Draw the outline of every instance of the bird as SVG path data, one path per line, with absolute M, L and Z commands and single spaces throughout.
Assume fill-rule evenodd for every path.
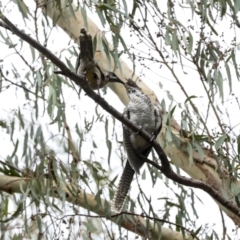
M 153 104 L 148 96 L 142 92 L 138 85 L 131 79 L 127 79 L 126 84 L 121 80 L 113 73 L 109 72 L 106 76 L 112 81 L 117 81 L 120 83 L 124 84 L 129 98 L 129 103 L 124 110 L 123 116 L 129 119 L 133 123 L 138 126 L 152 135 L 152 139 L 155 139 L 160 132 L 162 127 L 162 112 L 160 106 L 154 105 Z M 144 139 L 137 133 L 133 131 L 123 124 L 123 142 L 124 146 L 127 156 L 127 161 L 123 173 L 122 173 L 118 187 L 111 204 L 112 211 L 119 212 L 121 211 L 132 181 L 135 173 L 138 174 L 140 173 L 140 169 L 144 163 L 144 159 L 140 156 L 148 157 L 149 153 L 150 153 L 152 148 L 151 144 Z
M 103 86 L 107 84 L 107 82 L 105 78 L 105 75 L 98 64 L 94 59 L 93 53 L 93 49 L 92 36 L 87 32 L 85 28 L 81 28 L 80 31 L 79 41 L 80 47 L 80 53 L 77 59 L 75 69 L 76 73 L 86 78 L 90 86 L 93 90 L 98 90 L 98 95 L 99 93 L 99 89 L 103 87 Z

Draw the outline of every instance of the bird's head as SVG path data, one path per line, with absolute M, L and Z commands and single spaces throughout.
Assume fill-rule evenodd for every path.
M 142 99 L 144 95 L 143 94 L 141 90 L 137 85 L 132 79 L 128 79 L 126 83 L 125 82 L 125 86 L 127 93 L 127 94 L 131 101 L 136 102 L 134 101 L 139 101 L 139 99 Z
M 134 94 L 139 93 L 137 92 L 141 92 L 141 90 L 136 83 L 136 82 L 129 78 L 126 82 L 125 85 L 128 95 L 133 93 Z
M 136 83 L 137 82 L 135 82 L 131 79 L 127 79 L 126 83 L 121 80 L 115 73 L 111 72 L 107 72 L 105 75 L 106 80 L 109 82 L 116 82 L 120 83 L 124 85 L 127 91 L 127 93 L 129 96 L 129 98 L 131 94 L 136 94 L 141 93 L 141 90 Z
M 112 72 L 108 72 L 105 74 L 105 78 L 107 82 L 111 82 L 114 83 L 115 82 L 120 83 L 124 85 L 126 84 L 119 78 L 118 78 L 116 74 Z

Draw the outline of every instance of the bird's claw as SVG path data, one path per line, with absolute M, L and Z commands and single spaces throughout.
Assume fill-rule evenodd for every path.
M 151 134 L 152 136 L 150 140 L 150 143 L 152 143 L 155 138 L 156 140 L 156 136 L 157 137 L 155 133 L 154 132 Z
M 157 137 L 153 134 L 150 140 L 150 143 L 154 142 L 152 141 Z

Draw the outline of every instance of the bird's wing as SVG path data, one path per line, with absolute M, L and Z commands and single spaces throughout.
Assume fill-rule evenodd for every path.
M 155 110 L 154 108 L 155 122 L 155 129 L 156 129 L 153 134 L 154 134 L 154 137 L 155 139 L 160 132 L 162 127 L 162 120 L 161 111 L 162 113 L 160 106 L 154 106 Z
M 126 197 L 128 192 L 135 173 L 136 171 L 139 175 L 139 171 L 142 166 L 144 162 L 139 156 L 134 149 L 130 141 L 130 134 L 131 134 L 128 128 L 124 125 L 123 126 L 123 136 L 125 145 L 125 149 L 127 153 L 128 158 L 118 186 L 117 191 L 114 196 L 114 198 L 112 202 L 112 207 L 113 211 L 119 212 L 121 211 Z M 148 147 L 143 150 L 141 154 L 147 157 L 151 151 L 152 147 L 150 144 Z M 126 110 L 124 112 L 124 116 L 130 119 L 130 114 L 131 113 Z
M 97 76 L 96 74 L 97 79 L 101 80 L 101 84 L 100 85 L 101 87 L 105 85 L 107 82 L 105 82 L 105 76 L 100 67 L 96 61 L 94 61 L 95 63 L 96 72 L 97 70 L 99 72 Z
M 132 146 L 130 138 L 132 133 L 123 123 L 123 137 L 125 146 L 125 150 L 127 154 L 128 158 L 128 160 L 131 166 L 135 171 L 138 175 L 140 173 L 139 171 L 142 166 L 144 162 L 143 160 L 139 158 L 139 154 L 143 154 L 147 157 L 149 153 L 151 150 L 151 146 L 143 149 L 142 153 L 137 153 L 133 146 Z M 127 110 L 125 110 L 123 114 L 126 117 L 130 120 L 131 120 L 130 112 Z M 150 147 L 150 149 L 148 148 Z

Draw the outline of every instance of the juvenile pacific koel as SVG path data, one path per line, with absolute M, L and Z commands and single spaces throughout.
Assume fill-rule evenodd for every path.
M 122 208 L 125 199 L 128 192 L 135 173 L 139 174 L 141 168 L 144 162 L 144 161 L 140 156 L 148 157 L 149 154 L 152 148 L 152 146 L 137 133 L 133 131 L 127 127 L 123 123 L 123 141 L 128 160 L 127 161 L 122 175 L 118 187 L 117 191 L 114 196 L 112 203 L 112 210 L 119 212 Z M 129 104 L 127 106 L 124 111 L 123 115 L 136 125 L 139 126 L 150 134 L 152 134 L 153 138 L 156 138 L 160 131 L 162 126 L 161 110 L 159 106 L 153 105 L 149 97 L 145 95 L 133 80 L 128 79 L 126 83 L 123 83 L 125 87 L 130 100 Z M 115 74 L 111 73 L 110 75 L 110 79 L 118 78 Z M 119 78 L 118 82 L 122 81 Z

